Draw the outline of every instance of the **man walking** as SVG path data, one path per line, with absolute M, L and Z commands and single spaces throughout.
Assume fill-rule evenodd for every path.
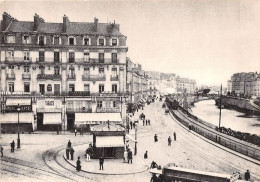
M 148 122 L 147 118 L 146 121 L 146 125 L 147 127 Z
M 75 134 L 75 138 L 77 134 L 77 128 L 75 128 L 74 132 Z
M 172 146 L 171 145 L 172 140 L 170 136 L 169 135 L 168 142 L 168 146 Z
M 3 157 L 3 147 L 1 145 L 1 157 Z
M 131 130 L 133 127 L 133 123 L 134 122 L 130 121 L 130 126 Z
M 81 169 L 81 164 L 80 157 L 78 157 L 78 159 L 76 163 L 76 170 L 79 172 Z
M 69 159 L 70 148 L 68 146 L 66 149 L 66 157 L 68 161 Z
M 143 119 L 143 127 L 145 124 L 145 119 Z
M 71 146 L 70 152 L 71 156 L 71 160 L 74 160 L 74 150 Z
M 133 151 L 129 150 L 128 155 L 128 164 L 130 160 L 132 164 L 132 152 Z
M 250 173 L 248 169 L 247 172 L 245 174 L 245 180 L 248 181 L 250 180 Z
M 176 132 L 173 133 L 174 139 L 175 142 L 176 140 Z
M 11 152 L 14 152 L 15 144 L 14 139 L 11 144 Z
M 144 155 L 144 159 L 147 159 L 148 157 L 148 151 L 146 151 Z
M 101 167 L 103 171 L 103 167 L 104 159 L 101 154 L 99 158 L 100 169 L 98 170 L 101 170 Z
M 150 125 L 150 119 L 148 119 L 148 125 Z
M 67 147 L 70 148 L 71 148 L 71 143 L 69 139 Z

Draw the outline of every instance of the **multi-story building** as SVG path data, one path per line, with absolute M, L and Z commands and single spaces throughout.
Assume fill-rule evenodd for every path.
M 195 92 L 196 90 L 196 81 L 191 79 L 185 78 L 178 76 L 176 78 L 177 87 L 177 91 L 180 92 L 184 92 L 185 89 L 186 91 L 186 93 L 191 93 L 191 94 Z
M 111 122 L 122 123 L 125 121 L 126 83 L 126 54 L 128 49 L 126 45 L 126 36 L 120 33 L 119 24 L 111 23 L 100 23 L 96 17 L 93 22 L 71 22 L 65 14 L 62 23 L 52 23 L 46 22 L 39 15 L 35 14 L 34 21 L 19 21 L 7 13 L 3 13 L 1 25 L 1 32 L 0 36 L 1 44 L 1 63 L 1 82 L 0 86 L 1 94 L 1 117 L 2 123 L 9 124 L 8 118 L 16 118 L 9 122 L 17 122 L 17 115 L 12 112 L 17 112 L 17 105 L 20 104 L 20 123 L 31 123 L 32 130 L 51 129 L 59 127 L 65 130 L 70 130 L 76 127 L 88 127 L 94 124 L 105 123 L 108 119 Z
M 259 89 L 260 91 L 260 86 L 259 82 L 260 74 L 256 72 L 250 72 L 248 73 L 242 72 L 240 73 L 236 73 L 232 75 L 231 80 L 228 80 L 228 92 L 238 95 L 250 96 L 254 96 L 258 97 L 260 96 Z

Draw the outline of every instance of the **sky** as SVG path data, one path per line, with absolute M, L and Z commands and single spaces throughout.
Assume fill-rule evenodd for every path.
M 93 22 L 96 16 L 103 23 L 115 21 L 120 24 L 120 32 L 127 36 L 128 56 L 134 63 L 140 63 L 145 71 L 158 71 L 168 73 L 175 73 L 181 76 L 195 79 L 199 85 L 227 85 L 227 81 L 231 78 L 232 74 L 239 72 L 260 72 L 260 0 L 148 0 L 130 0 L 124 1 L 92 0 L 56 1 L 52 0 L 46 1 L 6 1 L 0 0 L 0 13 L 6 12 L 21 21 L 33 21 L 33 17 L 36 12 L 39 15 L 47 22 L 56 22 L 61 23 L 63 15 L 66 14 L 71 22 Z

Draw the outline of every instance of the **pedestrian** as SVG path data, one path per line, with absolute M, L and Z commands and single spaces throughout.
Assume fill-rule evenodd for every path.
M 74 132 L 75 134 L 75 138 L 77 134 L 77 128 L 75 128 Z
M 148 122 L 147 118 L 146 121 L 146 125 L 147 127 Z
M 135 128 L 135 121 L 133 124 L 133 128 Z
M 150 168 L 151 169 L 159 167 L 158 166 L 156 162 L 152 161 Z
M 90 157 L 92 154 L 92 148 L 89 147 L 86 152 L 86 155 L 87 159 L 86 159 L 89 163 L 91 161 L 90 158 Z
M 250 180 L 250 173 L 248 169 L 247 172 L 245 174 L 245 180 L 248 181 Z
M 102 167 L 102 171 L 103 169 L 104 159 L 101 154 L 99 158 L 100 169 L 99 169 L 100 171 Z
M 176 140 L 176 132 L 173 133 L 174 139 L 175 142 Z
M 80 135 L 84 136 L 83 135 L 83 128 L 81 127 L 80 131 Z
M 144 155 L 144 159 L 147 159 L 148 157 L 148 151 L 146 151 Z
M 3 157 L 3 147 L 1 145 L 1 157 Z
M 132 164 L 132 152 L 133 151 L 129 150 L 128 155 L 128 164 L 130 160 Z
M 80 157 L 78 157 L 78 159 L 76 163 L 76 170 L 79 172 L 81 169 L 81 164 Z
M 150 119 L 148 119 L 148 125 L 150 125 Z
M 143 127 L 145 124 L 145 119 L 143 119 Z
M 68 146 L 66 149 L 66 157 L 68 161 L 69 159 L 70 148 Z
M 130 129 L 129 125 L 129 123 L 126 127 L 128 134 L 129 132 L 129 127 Z
M 72 147 L 70 148 L 71 160 L 74 160 L 74 149 Z
M 170 136 L 168 138 L 168 146 L 172 146 L 171 145 L 172 140 Z
M 11 152 L 14 152 L 15 144 L 14 139 L 11 144 Z
M 158 182 L 158 179 L 155 173 L 153 173 L 153 175 L 150 180 L 150 182 Z
M 69 139 L 67 147 L 70 148 L 71 148 L 71 143 Z
M 130 121 L 130 126 L 131 130 L 133 127 L 133 123 L 134 122 Z
M 57 133 L 59 136 L 59 124 L 57 127 Z
M 154 136 L 154 142 L 158 142 L 158 137 L 156 133 Z

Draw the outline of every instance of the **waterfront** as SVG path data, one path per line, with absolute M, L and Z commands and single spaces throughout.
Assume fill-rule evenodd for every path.
M 255 134 L 260 135 L 260 117 L 258 116 L 247 116 L 243 113 L 233 110 L 226 109 L 222 109 L 222 113 L 221 126 L 223 126 L 227 128 L 232 128 L 233 130 Z M 195 103 L 195 107 L 192 108 L 192 114 L 203 120 L 218 126 L 219 122 L 219 110 L 215 104 L 215 100 L 204 100 L 206 101 L 202 101 Z

